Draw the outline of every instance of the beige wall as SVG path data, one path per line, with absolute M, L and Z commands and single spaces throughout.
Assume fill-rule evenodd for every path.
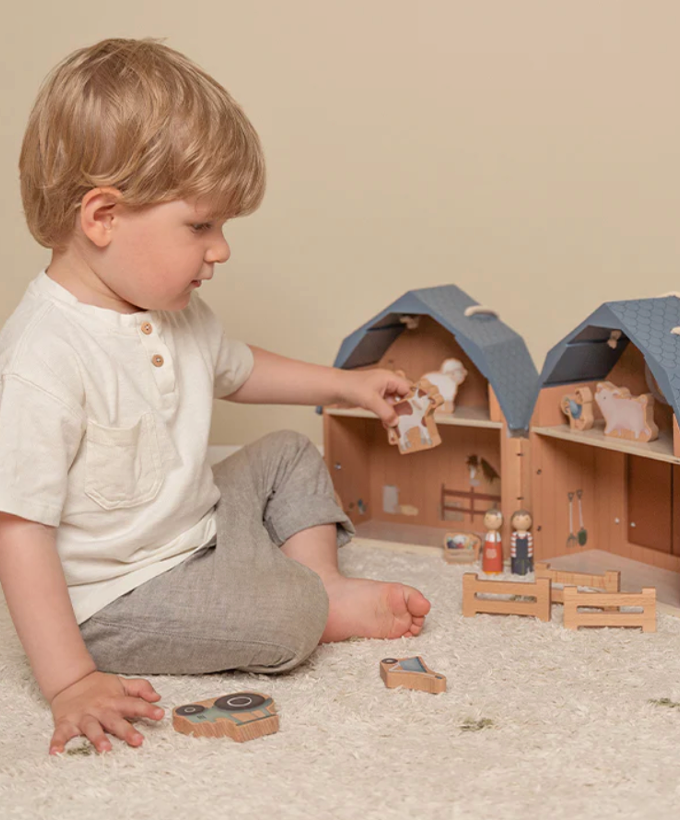
M 262 137 L 268 161 L 269 191 L 260 212 L 227 228 L 233 257 L 202 290 L 233 335 L 286 355 L 330 365 L 342 339 L 406 290 L 454 282 L 479 301 L 496 307 L 504 320 L 523 335 L 539 368 L 548 349 L 604 300 L 652 296 L 680 288 L 680 48 L 680 5 L 676 2 L 568 2 L 340 0 L 260 0 L 144 3 L 121 0 L 111 3 L 13 3 L 11 23 L 0 30 L 3 117 L 0 132 L 1 233 L 0 320 L 4 321 L 50 254 L 33 241 L 23 223 L 16 167 L 24 125 L 39 83 L 50 68 L 70 51 L 109 36 L 157 36 L 203 65 L 242 102 Z M 212 443 L 240 444 L 281 426 L 294 427 L 321 441 L 321 420 L 308 408 L 242 407 L 220 402 L 215 409 Z

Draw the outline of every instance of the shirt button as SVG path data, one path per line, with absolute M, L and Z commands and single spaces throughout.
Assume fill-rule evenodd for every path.
M 152 325 L 148 322 L 144 322 L 141 326 L 141 328 L 142 332 L 148 335 L 152 333 L 153 329 Z
M 164 360 L 162 356 L 160 355 L 156 355 L 152 357 L 152 362 L 154 366 L 159 367 L 163 365 L 164 364 Z

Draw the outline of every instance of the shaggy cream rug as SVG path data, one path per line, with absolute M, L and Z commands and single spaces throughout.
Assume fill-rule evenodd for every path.
M 564 630 L 560 606 L 553 607 L 553 621 L 484 615 L 464 620 L 461 614 L 461 577 L 466 568 L 449 566 L 436 556 L 402 554 L 350 545 L 341 552 L 343 569 L 350 575 L 399 580 L 419 586 L 431 598 L 433 609 L 422 637 L 395 641 L 358 640 L 320 648 L 305 666 L 281 678 L 238 674 L 152 678 L 168 714 L 160 724 L 144 725 L 145 743 L 135 750 L 114 739 L 113 751 L 99 757 L 83 738 L 72 740 L 62 757 L 47 757 L 51 725 L 50 711 L 41 699 L 3 603 L 0 607 L 0 733 L 0 817 L 61 820 L 195 818 L 292 818 L 465 820 L 469 818 L 569 818 L 575 820 L 618 818 L 678 818 L 680 814 L 680 620 L 659 614 L 656 634 L 643 634 L 638 630 Z M 228 739 L 196 739 L 173 732 L 170 714 L 173 706 L 244 689 L 256 689 L 274 696 L 282 723 L 278 734 L 240 745 Z M 432 668 L 448 677 L 448 691 L 439 695 L 385 688 L 379 676 L 380 659 L 420 653 Z

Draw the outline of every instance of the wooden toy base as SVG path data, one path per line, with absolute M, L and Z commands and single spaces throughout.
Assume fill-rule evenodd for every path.
M 222 696 L 177 707 L 173 711 L 173 728 L 181 733 L 198 737 L 229 737 L 238 742 L 242 742 L 278 732 L 279 720 L 274 702 L 269 696 L 254 692 L 246 691 Z

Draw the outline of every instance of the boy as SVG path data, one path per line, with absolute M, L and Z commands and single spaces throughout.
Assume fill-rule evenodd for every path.
M 108 732 L 135 746 L 143 741 L 129 719 L 161 719 L 160 696 L 147 680 L 121 678 L 119 674 L 197 674 L 232 669 L 281 673 L 304 661 L 319 643 L 356 636 L 392 638 L 418 635 L 431 605 L 412 587 L 343 577 L 338 570 L 337 548 L 351 539 L 354 527 L 336 503 L 327 469 L 309 440 L 293 432 L 268 435 L 210 469 L 206 457 L 213 397 L 248 403 L 347 404 L 372 409 L 387 426 L 397 424 L 391 403 L 411 386 L 388 370 L 342 371 L 287 359 L 226 337 L 217 318 L 195 291 L 231 253 L 221 229 L 227 219 L 253 212 L 264 195 L 264 163 L 257 134 L 240 108 L 217 82 L 182 55 L 153 40 L 110 39 L 71 54 L 54 69 L 41 87 L 24 136 L 19 165 L 24 210 L 31 234 L 53 253 L 0 333 L 0 579 L 15 627 L 55 720 L 49 753 L 61 752 L 70 738 L 84 734 L 100 752 L 111 748 Z

